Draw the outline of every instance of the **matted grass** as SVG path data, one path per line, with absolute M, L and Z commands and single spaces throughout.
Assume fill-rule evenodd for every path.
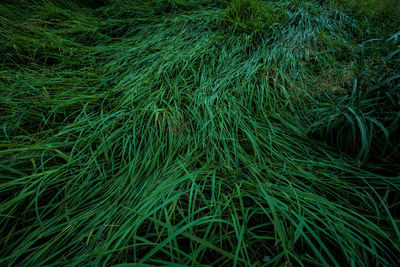
M 293 266 L 395 266 L 400 259 L 399 203 L 399 75 L 399 44 L 398 21 L 394 18 L 372 24 L 370 15 L 344 13 L 316 1 L 227 1 L 195 0 L 109 1 L 88 3 L 50 1 L 24 1 L 0 5 L 0 94 L 0 264 L 11 266 L 138 266 L 142 264 L 177 266 L 187 265 L 244 266 L 284 265 Z

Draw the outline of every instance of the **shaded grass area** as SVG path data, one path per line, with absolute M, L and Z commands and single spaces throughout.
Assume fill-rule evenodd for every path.
M 266 1 L 244 0 L 229 1 L 154 0 L 150 1 L 111 1 L 79 3 L 72 1 L 20 1 L 13 5 L 0 4 L 0 46 L 1 52 L 0 97 L 0 263 L 6 265 L 111 265 L 123 263 L 142 263 L 160 265 L 232 265 L 237 266 L 288 265 L 311 266 L 345 265 L 362 266 L 395 266 L 399 259 L 399 121 L 399 25 L 394 16 L 372 23 L 373 13 L 355 13 L 346 9 L 336 9 L 342 1 Z

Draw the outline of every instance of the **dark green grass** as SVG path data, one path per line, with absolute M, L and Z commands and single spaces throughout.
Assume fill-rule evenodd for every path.
M 120 266 L 161 265 L 270 266 L 395 266 L 400 259 L 399 202 L 399 48 L 398 22 L 392 11 L 379 10 L 387 19 L 376 21 L 368 4 L 355 10 L 341 1 L 277 1 L 236 0 L 230 1 L 152 0 L 148 1 L 89 1 L 84 4 L 71 1 L 20 1 L 12 5 L 0 4 L 0 194 L 0 264 L 10 266 L 107 266 L 128 263 Z

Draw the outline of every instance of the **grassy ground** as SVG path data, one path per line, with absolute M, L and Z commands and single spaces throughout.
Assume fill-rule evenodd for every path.
M 119 266 L 167 265 L 264 266 L 395 266 L 400 260 L 400 139 L 400 27 L 397 1 L 288 0 L 274 1 L 239 0 L 125 0 L 85 1 L 22 0 L 0 5 L 0 265 L 17 266 L 107 266 L 127 263 Z

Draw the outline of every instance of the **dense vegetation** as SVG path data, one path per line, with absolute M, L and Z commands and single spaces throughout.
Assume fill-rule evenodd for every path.
M 241 266 L 281 265 L 292 266 L 394 266 L 400 261 L 400 24 L 399 1 L 381 0 L 283 0 L 267 1 L 245 0 L 113 0 L 96 1 L 37 0 L 2 1 L 0 10 L 0 266 L 70 266 L 101 265 L 140 266 L 133 263 L 176 266 L 189 265 Z

